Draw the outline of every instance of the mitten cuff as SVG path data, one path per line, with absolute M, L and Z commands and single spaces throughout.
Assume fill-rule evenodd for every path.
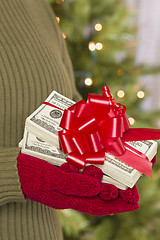
M 41 159 L 35 158 L 31 156 L 21 153 L 20 153 L 17 159 L 17 164 L 19 176 L 20 177 L 21 187 L 25 198 L 28 198 L 32 200 L 36 194 L 37 193 L 41 193 L 46 187 L 46 191 L 49 187 L 48 186 L 48 179 L 45 179 L 48 174 L 49 177 L 50 169 L 45 166 L 45 165 L 49 164 Z

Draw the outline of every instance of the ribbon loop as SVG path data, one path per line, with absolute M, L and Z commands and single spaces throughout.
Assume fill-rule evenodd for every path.
M 63 117 L 62 118 L 59 126 L 62 128 L 69 130 L 72 128 L 72 121 L 74 113 L 72 111 L 68 110 L 65 109 L 63 115 Z
M 58 132 L 60 145 L 60 150 L 61 148 L 64 152 L 66 155 L 66 153 L 70 153 L 74 151 L 75 150 L 73 145 L 70 139 L 71 139 L 71 138 L 67 131 L 63 130 L 62 130 Z
M 108 98 L 108 97 L 95 94 L 88 94 L 87 103 L 92 109 L 94 115 L 97 121 L 100 121 L 107 118 L 107 116 L 109 109 L 110 98 Z
M 82 169 L 85 165 L 85 160 L 83 156 L 84 155 L 80 155 L 74 152 L 72 153 L 70 153 L 67 158 L 66 160 L 68 160 L 66 161 L 77 167 L 80 169 Z
M 123 127 L 122 123 L 123 125 L 123 119 L 120 117 L 113 117 L 115 118 L 110 118 L 100 123 L 100 129 L 101 137 L 102 135 L 103 139 L 110 138 L 116 138 L 121 137 L 123 136 L 122 125 Z
M 126 149 L 125 148 L 121 138 L 117 138 L 116 140 L 109 138 L 111 139 L 106 139 L 105 145 L 106 151 L 116 156 L 120 156 L 120 155 L 124 154 Z
M 72 143 L 76 152 L 77 152 L 81 155 L 82 155 L 87 151 L 87 147 L 86 146 L 84 137 L 80 134 L 77 136 L 77 135 L 73 137 L 72 138 Z
M 92 111 L 88 104 L 85 104 L 87 103 L 83 100 L 82 100 L 78 102 L 75 107 L 74 113 L 74 117 L 79 118 L 83 117 L 85 115 L 91 114 L 91 110 Z
M 86 136 L 87 143 L 89 151 L 89 152 L 93 152 L 91 153 L 96 152 L 94 153 L 101 151 L 104 147 L 102 143 L 102 141 L 101 137 L 99 133 L 99 131 L 95 131 L 94 133 L 91 133 Z
M 91 153 L 87 153 L 85 156 L 85 161 L 86 163 L 97 164 L 103 165 L 105 160 L 105 152 L 103 149 L 102 151 L 92 154 Z

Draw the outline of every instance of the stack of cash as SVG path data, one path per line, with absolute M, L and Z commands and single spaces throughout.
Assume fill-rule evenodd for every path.
M 25 129 L 23 140 L 19 145 L 22 144 L 22 148 L 21 152 L 47 161 L 48 162 L 56 166 L 60 166 L 64 163 L 66 162 L 66 155 L 62 152 L 64 151 L 60 150 L 56 147 L 37 137 L 33 134 L 27 131 L 27 129 Z
M 73 105 L 75 102 L 63 96 L 55 91 L 54 90 L 44 102 L 49 104 L 43 104 L 29 116 L 26 120 L 24 135 L 22 141 L 18 144 L 21 148 L 21 152 L 29 155 L 37 157 L 46 161 L 56 166 L 60 166 L 66 162 L 67 154 L 64 154 L 63 151 L 59 150 L 58 135 L 58 131 L 62 129 L 59 126 L 63 114 L 63 110 Z M 104 165 L 95 165 L 103 170 L 103 178 L 102 182 L 110 183 L 116 186 L 117 188 L 125 190 L 128 187 L 133 187 L 138 180 L 142 174 L 138 171 L 120 161 L 117 158 L 107 153 L 105 155 L 105 161 Z M 151 162 L 157 151 L 157 143 L 154 141 L 139 141 L 135 142 L 128 142 L 132 147 L 145 154 Z
M 118 159 L 118 155 L 117 158 L 108 153 L 105 153 L 105 160 L 104 165 L 95 165 L 102 169 L 104 174 L 106 174 L 114 179 L 118 180 L 120 182 L 128 187 L 132 188 L 138 180 L 142 175 L 142 173 L 135 169 L 131 167 L 119 160 Z M 137 150 L 144 154 L 148 157 L 149 161 L 152 161 L 153 157 L 156 155 L 157 151 L 157 142 L 150 140 L 144 140 L 146 141 L 141 141 L 127 142 L 127 144 L 133 147 Z
M 46 141 L 52 145 L 59 147 L 58 135 L 58 131 L 62 129 L 59 126 L 64 110 L 75 104 L 75 102 L 63 96 L 55 91 L 53 91 L 45 101 L 45 103 L 51 104 L 49 105 L 45 104 L 43 104 L 37 109 L 26 119 L 26 123 L 25 125 L 28 131 L 32 133 L 36 136 Z M 56 106 L 55 107 L 51 106 L 52 105 Z

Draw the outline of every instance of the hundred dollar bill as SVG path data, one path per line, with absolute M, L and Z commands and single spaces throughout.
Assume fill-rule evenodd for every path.
M 47 161 L 52 164 L 57 166 L 61 166 L 62 164 L 66 162 L 66 156 L 62 151 L 55 147 L 56 146 L 51 145 L 38 137 L 27 131 L 27 129 L 25 129 L 24 134 L 22 146 L 21 152 Z
M 48 98 L 44 101 L 46 102 L 50 104 L 51 105 L 43 104 L 30 115 L 26 120 L 26 126 L 29 131 L 38 137 L 43 139 L 48 142 L 48 143 L 53 144 L 57 147 L 59 146 L 58 141 L 58 131 L 62 129 L 59 126 L 63 113 L 64 109 L 66 109 L 73 105 L 75 102 L 54 91 L 48 96 Z
M 128 187 L 120 182 L 104 174 L 103 175 L 102 182 L 114 185 L 119 189 L 124 190 L 126 190 Z
M 131 167 L 119 160 L 118 159 L 118 155 L 117 158 L 111 155 L 112 154 L 105 153 L 105 163 L 102 165 L 95 165 L 102 169 L 103 173 L 107 175 L 125 185 L 132 188 L 138 180 L 142 174 L 142 173 Z M 157 142 L 150 140 L 146 140 L 148 141 L 143 141 L 127 142 L 128 145 L 130 145 L 147 156 L 150 162 L 156 154 L 157 152 Z
M 59 126 L 63 114 L 63 110 L 75 104 L 75 102 L 54 91 L 53 91 L 45 101 L 49 104 L 43 104 L 29 116 L 26 120 L 26 127 L 27 131 L 35 136 L 39 139 L 42 139 L 48 144 L 55 147 L 57 150 L 59 146 L 58 137 L 58 131 L 62 129 Z M 104 165 L 95 165 L 103 170 L 104 174 L 105 174 L 119 183 L 123 184 L 129 187 L 133 187 L 142 174 L 138 171 L 118 160 L 118 156 L 117 158 L 107 153 L 106 153 L 105 157 L 105 161 Z M 127 144 L 132 146 L 132 147 L 145 154 L 148 158 L 151 161 L 156 154 L 157 150 L 157 142 L 153 141 L 136 141 L 132 142 L 128 142 Z M 24 145 L 22 151 L 30 151 Z M 30 148 L 31 154 L 36 151 Z M 26 137 L 24 143 L 26 142 Z M 28 146 L 30 145 L 25 145 Z
M 67 155 L 62 152 L 64 151 L 62 151 L 57 148 L 53 146 L 52 146 L 46 142 L 44 140 L 40 139 L 31 133 L 27 131 L 27 130 L 25 127 L 24 135 L 23 139 L 20 141 L 19 146 L 19 147 L 23 148 L 21 150 L 22 153 L 27 154 L 32 156 L 37 157 L 50 163 L 58 167 L 60 167 L 64 162 L 65 164 L 66 160 Z M 112 184 L 116 186 L 118 188 L 123 190 L 127 189 L 127 186 L 108 176 L 104 174 L 103 173 L 103 177 L 102 182 Z
M 105 165 L 97 165 L 96 166 L 100 167 L 103 171 L 103 177 L 102 182 L 103 182 L 115 185 L 118 188 L 124 190 L 128 188 L 126 187 L 132 187 L 142 174 L 136 170 L 129 166 L 123 163 L 111 155 L 106 153 L 106 160 Z M 40 139 L 31 133 L 30 133 L 25 129 L 23 141 L 21 140 L 19 144 L 20 147 L 22 147 L 22 153 L 23 153 L 43 159 L 56 166 L 60 166 L 67 161 L 65 161 L 67 155 L 65 154 L 57 148 Z M 149 155 L 150 151 L 150 146 L 152 150 L 154 149 L 153 148 L 151 141 L 145 141 L 149 148 L 148 153 Z M 136 145 L 141 146 L 142 142 L 133 142 L 133 145 Z M 143 149 L 144 151 L 142 152 L 147 152 L 147 148 L 145 145 Z M 107 171 L 105 170 L 105 166 L 106 164 L 108 167 Z M 106 175 L 106 172 L 108 175 L 111 170 L 111 176 Z M 131 179 L 132 183 L 129 182 L 129 179 Z M 153 151 L 152 151 L 152 155 L 155 155 Z M 120 169 L 122 173 L 122 175 L 120 175 L 120 174 Z M 150 156 L 151 160 L 152 156 Z M 128 177 L 127 175 L 126 173 L 128 173 Z M 155 143 L 154 146 L 156 146 Z

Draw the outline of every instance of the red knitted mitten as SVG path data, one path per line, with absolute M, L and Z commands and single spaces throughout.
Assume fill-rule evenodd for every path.
M 82 173 L 78 173 L 78 169 L 75 167 L 67 163 L 63 164 L 60 168 L 56 167 L 49 163 L 40 159 L 27 155 L 20 153 L 18 157 L 18 167 L 21 184 L 24 195 L 31 200 L 36 201 L 53 208 L 58 209 L 65 209 L 70 208 L 93 215 L 106 215 L 135 210 L 139 207 L 138 203 L 139 197 L 138 192 L 136 186 L 131 189 L 123 190 L 119 190 L 113 185 L 105 183 L 100 183 L 102 179 L 103 175 L 102 170 L 92 165 L 85 167 Z
M 71 165 L 70 164 L 70 169 L 72 169 L 72 173 L 64 171 L 57 167 L 41 159 L 24 154 L 20 153 L 18 157 L 18 169 L 21 183 L 23 192 L 26 197 L 34 200 L 34 195 L 40 193 L 42 194 L 42 198 L 46 199 L 46 196 L 42 193 L 48 194 L 52 194 L 53 190 L 67 195 L 82 196 L 88 197 L 96 196 L 100 191 L 101 186 L 98 180 L 94 178 L 87 175 L 83 175 L 79 173 L 77 168 Z

